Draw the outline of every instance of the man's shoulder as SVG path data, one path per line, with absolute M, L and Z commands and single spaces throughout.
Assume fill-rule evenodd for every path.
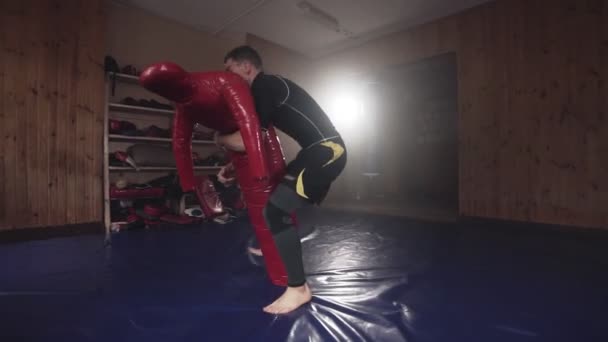
M 289 85 L 293 83 L 288 79 L 278 74 L 268 74 L 264 73 L 257 76 L 255 80 L 252 84 L 252 90 L 255 92 L 265 92 L 269 91 L 276 92 L 282 92 L 285 88 L 285 87 L 289 88 Z
M 275 74 L 261 73 L 256 77 L 256 81 L 260 81 L 260 83 L 274 83 L 278 82 L 282 83 L 286 80 L 288 80 L 286 78 L 279 74 Z

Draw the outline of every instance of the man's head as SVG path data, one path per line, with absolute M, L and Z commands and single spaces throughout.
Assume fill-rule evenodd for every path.
M 224 58 L 225 70 L 238 74 L 250 84 L 251 84 L 259 72 L 263 71 L 263 66 L 261 58 L 255 49 L 245 45 L 244 46 L 240 46 L 230 51 Z

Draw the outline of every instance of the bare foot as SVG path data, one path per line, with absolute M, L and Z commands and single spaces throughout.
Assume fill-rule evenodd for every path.
M 302 305 L 310 301 L 312 296 L 309 288 L 307 284 L 302 285 L 304 286 L 296 287 L 287 287 L 287 288 L 283 295 L 271 304 L 265 307 L 263 310 L 268 313 L 275 314 L 284 314 L 292 311 L 296 309 Z
M 262 256 L 263 254 L 260 248 L 249 247 L 248 249 L 249 253 L 250 253 L 257 256 Z

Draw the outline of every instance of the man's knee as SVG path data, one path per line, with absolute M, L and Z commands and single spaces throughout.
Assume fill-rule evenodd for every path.
M 309 205 L 311 204 L 301 197 L 292 189 L 284 184 L 279 184 L 271 196 L 263 211 L 264 217 L 269 228 L 273 234 L 279 233 L 294 225 L 291 215 L 294 212 L 298 209 Z
M 264 208 L 263 213 L 265 220 L 270 230 L 273 234 L 277 234 L 293 226 L 293 222 L 291 217 L 289 213 L 281 209 L 275 205 L 271 202 L 268 202 Z

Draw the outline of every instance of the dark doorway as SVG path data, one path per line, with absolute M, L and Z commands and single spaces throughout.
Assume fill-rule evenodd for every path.
M 390 67 L 383 70 L 375 76 L 369 86 L 370 100 L 366 109 L 370 118 L 374 118 L 372 138 L 363 156 L 361 181 L 369 183 L 362 199 L 364 202 L 388 205 L 395 207 L 424 208 L 458 213 L 458 99 L 456 54 L 450 53 L 426 59 L 415 63 Z

